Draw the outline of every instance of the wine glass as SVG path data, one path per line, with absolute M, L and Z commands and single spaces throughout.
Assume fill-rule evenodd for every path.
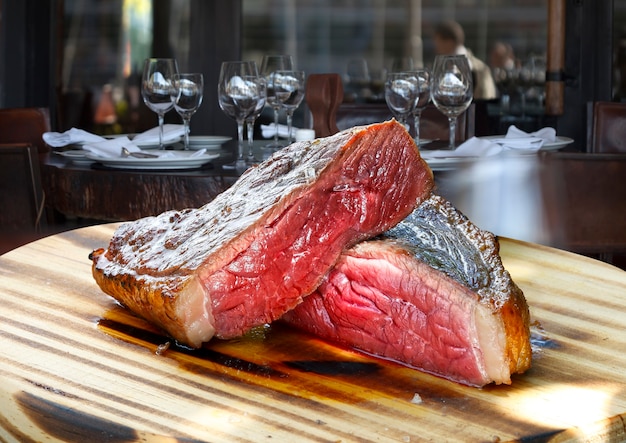
M 163 150 L 163 133 L 164 115 L 175 106 L 171 98 L 172 82 L 173 75 L 178 73 L 178 67 L 175 59 L 155 58 L 149 58 L 145 60 L 142 77 L 142 97 L 144 102 L 153 112 L 157 113 L 159 129 L 159 147 Z
M 278 128 L 279 114 L 281 107 L 281 105 L 276 98 L 274 92 L 273 87 L 270 83 L 270 77 L 274 71 L 293 70 L 293 61 L 291 55 L 265 55 L 262 60 L 260 73 L 266 80 L 267 88 L 266 103 L 274 110 L 274 116 L 275 132 L 273 142 L 267 145 L 266 148 L 273 149 L 279 149 L 283 147 L 278 138 L 279 132 Z
M 347 86 L 346 91 L 347 95 L 351 95 L 351 98 L 356 101 L 367 98 L 371 95 L 371 91 L 369 89 L 371 79 L 367 60 L 360 58 L 358 59 L 349 60 L 347 66 Z
M 305 94 L 305 75 L 304 71 L 285 70 L 275 71 L 270 77 L 270 83 L 276 98 L 281 107 L 285 109 L 287 117 L 288 137 L 288 143 L 292 143 L 292 129 L 293 113 L 300 106 Z
M 431 99 L 431 91 L 430 87 L 431 73 L 429 69 L 425 68 L 413 71 L 416 77 L 418 84 L 417 98 L 416 98 L 413 111 L 415 132 L 415 142 L 419 147 L 420 139 L 420 121 L 421 113 L 427 106 Z
M 219 105 L 224 113 L 235 120 L 237 124 L 238 134 L 238 156 L 235 162 L 222 166 L 228 169 L 246 169 L 246 164 L 243 154 L 243 137 L 244 121 L 255 109 L 260 98 L 260 92 L 261 86 L 259 82 L 259 77 L 257 67 L 255 61 L 231 61 L 222 63 L 218 83 L 218 95 Z
M 174 74 L 173 79 L 172 98 L 175 109 L 182 118 L 184 125 L 184 149 L 188 151 L 189 147 L 190 120 L 192 116 L 197 110 L 201 104 L 203 99 L 203 74 L 199 73 L 183 73 L 181 74 Z
M 392 62 L 391 72 L 400 72 L 411 71 L 415 69 L 413 57 L 408 56 L 404 57 L 395 58 Z
M 431 86 L 431 95 L 434 104 L 442 113 L 448 117 L 450 129 L 449 140 L 449 149 L 455 149 L 455 143 L 456 125 L 457 117 L 469 107 L 473 97 L 473 84 L 471 71 L 467 57 L 463 55 L 448 56 L 440 55 L 435 57 Z
M 255 108 L 249 116 L 245 120 L 247 129 L 248 143 L 248 154 L 246 160 L 249 164 L 260 162 L 254 155 L 253 150 L 254 123 L 261 113 L 266 103 L 266 98 L 267 92 L 266 81 L 264 77 L 260 76 L 259 75 L 258 80 L 260 88 L 259 91 L 259 99 Z
M 387 105 L 394 115 L 402 124 L 406 126 L 408 117 L 413 111 L 418 95 L 418 80 L 414 73 L 408 72 L 392 72 L 387 74 L 385 85 L 385 98 Z

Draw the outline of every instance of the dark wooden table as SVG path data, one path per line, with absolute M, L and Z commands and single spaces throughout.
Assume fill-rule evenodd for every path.
M 236 143 L 231 141 L 225 144 L 220 151 L 221 156 L 200 168 L 185 170 L 131 170 L 108 168 L 96 163 L 91 165 L 77 165 L 62 156 L 53 153 L 41 154 L 41 171 L 43 187 L 46 193 L 46 207 L 56 213 L 64 216 L 106 221 L 126 221 L 157 214 L 172 209 L 182 209 L 202 206 L 229 187 L 238 179 L 240 172 L 222 169 L 222 165 L 235 159 Z M 265 141 L 260 141 L 260 147 Z

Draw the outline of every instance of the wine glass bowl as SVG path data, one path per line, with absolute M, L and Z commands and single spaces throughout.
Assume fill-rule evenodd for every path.
M 178 73 L 178 67 L 175 59 L 149 58 L 145 60 L 142 76 L 142 98 L 147 107 L 157 114 L 158 118 L 159 132 L 159 147 L 163 150 L 163 131 L 164 115 L 175 106 L 172 100 L 172 92 L 173 88 L 172 81 L 174 75 Z
M 279 114 L 281 106 L 274 93 L 273 86 L 271 83 L 271 74 L 277 71 L 292 70 L 293 68 L 293 61 L 291 55 L 263 55 L 260 71 L 260 75 L 264 77 L 266 81 L 267 90 L 266 93 L 266 104 L 272 108 L 274 113 L 274 118 L 275 130 L 273 142 L 267 145 L 266 148 L 273 149 L 279 149 L 283 147 L 278 138 L 279 132 L 278 130 Z
M 292 140 L 292 124 L 294 111 L 300 106 L 305 94 L 305 75 L 304 71 L 285 70 L 283 71 L 274 71 L 270 77 L 270 83 L 274 94 L 281 107 L 285 109 L 287 115 L 288 137 L 289 144 Z
M 473 96 L 473 84 L 471 71 L 467 57 L 463 55 L 457 56 L 436 56 L 434 65 L 431 84 L 431 94 L 432 100 L 435 105 L 442 113 L 448 117 L 450 127 L 449 142 L 449 149 L 455 149 L 456 120 L 458 116 L 464 112 L 470 106 Z
M 399 121 L 406 126 L 408 116 L 413 112 L 418 94 L 418 82 L 416 76 L 410 72 L 392 72 L 387 74 L 385 85 L 385 100 L 388 107 Z
M 346 72 L 346 78 L 347 80 L 345 94 L 348 95 L 351 100 L 356 101 L 363 100 L 369 97 L 371 94 L 370 86 L 371 82 L 371 78 L 368 64 L 366 60 L 362 58 L 354 59 L 348 61 Z
M 175 74 L 173 77 L 172 100 L 174 104 L 174 108 L 183 120 L 184 126 L 184 149 L 188 151 L 189 147 L 190 120 L 192 116 L 197 110 L 201 104 L 203 99 L 203 89 L 204 85 L 203 78 L 203 74 L 197 73 L 184 73 L 182 74 Z
M 243 154 L 243 132 L 245 119 L 254 112 L 260 99 L 261 93 L 261 85 L 256 64 L 254 61 L 235 61 L 231 62 L 222 62 L 218 84 L 218 97 L 219 105 L 224 113 L 235 120 L 237 124 L 238 138 L 238 155 L 236 161 L 231 164 L 223 165 L 228 169 L 242 169 L 246 167 L 246 163 Z

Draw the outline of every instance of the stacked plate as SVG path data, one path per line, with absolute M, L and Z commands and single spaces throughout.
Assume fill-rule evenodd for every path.
M 189 136 L 189 149 L 194 150 L 206 149 L 209 150 L 215 150 L 220 149 L 223 144 L 231 139 L 231 137 L 223 136 Z

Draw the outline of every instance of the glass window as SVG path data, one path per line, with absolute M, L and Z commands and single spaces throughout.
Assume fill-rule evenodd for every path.
M 547 0 L 275 0 L 243 0 L 243 58 L 260 61 L 265 53 L 285 53 L 293 55 L 298 68 L 308 73 L 340 73 L 344 79 L 344 101 L 384 101 L 381 86 L 386 72 L 414 67 L 431 67 L 436 53 L 434 41 L 435 27 L 444 20 L 454 20 L 460 24 L 465 38 L 465 47 L 486 65 L 487 87 L 475 87 L 475 99 L 495 99 L 502 96 L 502 103 L 490 104 L 487 109 L 489 117 L 494 117 L 489 129 L 479 135 L 501 131 L 501 125 L 519 124 L 529 129 L 540 124 L 544 109 L 545 56 L 547 33 Z M 502 114 L 512 117 L 505 121 L 500 118 Z M 371 87 L 362 87 L 364 81 Z
M 259 59 L 266 53 L 288 53 L 294 56 L 299 67 L 309 73 L 334 72 L 345 73 L 348 60 L 363 57 L 373 69 L 391 68 L 394 62 L 407 57 L 411 57 L 416 65 L 431 65 L 434 57 L 432 37 L 435 24 L 444 19 L 454 19 L 462 25 L 465 32 L 466 45 L 480 58 L 488 62 L 491 49 L 496 42 L 503 42 L 509 45 L 519 59 L 545 53 L 547 29 L 547 0 L 351 0 L 243 0 L 243 57 L 249 59 Z

